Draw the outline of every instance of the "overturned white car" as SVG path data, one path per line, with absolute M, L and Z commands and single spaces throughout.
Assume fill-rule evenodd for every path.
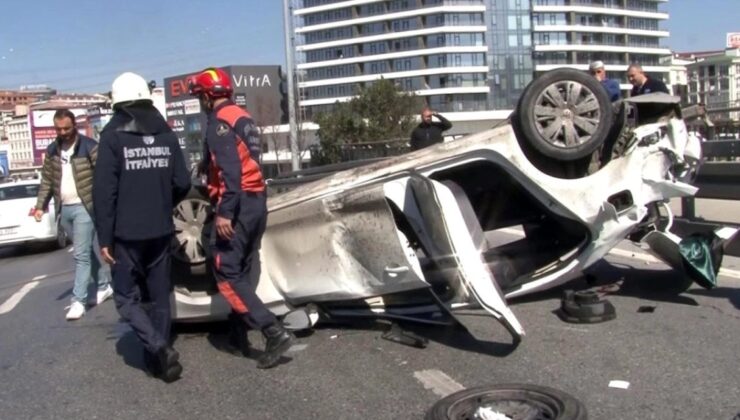
M 510 124 L 422 150 L 340 172 L 269 198 L 268 226 L 262 244 L 258 294 L 277 315 L 307 313 L 330 317 L 367 316 L 449 323 L 461 308 L 482 307 L 518 339 L 525 333 L 505 299 L 557 286 L 578 276 L 627 237 L 652 245 L 655 253 L 681 271 L 677 236 L 661 230 L 656 207 L 671 198 L 694 195 L 696 188 L 686 183 L 700 161 L 700 143 L 688 134 L 675 98 L 659 93 L 611 104 L 599 83 L 586 74 L 572 70 L 554 70 L 535 80 L 525 91 Z M 196 275 L 208 264 L 200 233 L 206 220 L 207 202 L 196 194 L 179 206 L 175 218 L 178 231 L 175 256 L 192 268 L 186 273 L 175 271 L 174 317 L 184 321 L 225 317 L 229 309 L 207 276 Z M 499 236 L 514 229 L 521 233 L 518 240 L 501 243 Z M 304 327 L 317 319 L 305 316 L 293 327 Z

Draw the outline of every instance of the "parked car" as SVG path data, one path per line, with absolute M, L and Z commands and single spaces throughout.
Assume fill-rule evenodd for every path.
M 308 326 L 319 317 L 376 317 L 438 323 L 465 322 L 455 314 L 469 307 L 479 307 L 504 325 L 517 340 L 525 331 L 505 300 L 554 287 L 577 277 L 627 237 L 651 246 L 652 251 L 682 272 L 677 237 L 669 232 L 659 210 L 670 198 L 692 196 L 697 189 L 688 183 L 700 161 L 700 143 L 687 133 L 676 99 L 659 93 L 611 104 L 602 86 L 587 74 L 571 70 L 554 70 L 533 81 L 523 94 L 511 123 L 457 140 L 336 173 L 268 199 L 268 227 L 262 242 L 258 294 L 276 314 L 283 316 L 297 328 Z M 183 321 L 224 318 L 229 310 L 206 271 L 208 256 L 206 251 L 208 202 L 198 189 L 176 211 L 175 257 L 183 263 L 175 277 L 174 318 Z M 691 284 L 684 281 L 691 273 L 678 277 L 682 289 Z M 512 231 L 520 238 L 510 241 Z
M 19 245 L 34 243 L 52 243 L 60 247 L 64 247 L 68 241 L 63 229 L 59 226 L 53 204 L 50 204 L 49 212 L 45 213 L 41 222 L 36 222 L 33 216 L 37 195 L 40 185 L 40 180 L 34 179 L 0 184 L 0 246 Z

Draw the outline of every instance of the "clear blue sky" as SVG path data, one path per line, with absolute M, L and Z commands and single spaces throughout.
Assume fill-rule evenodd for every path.
M 244 64 L 285 64 L 282 11 L 282 0 L 67 0 L 6 1 L 2 8 L 3 23 L 0 27 L 0 88 L 14 89 L 24 84 L 47 84 L 62 91 L 94 92 L 107 91 L 114 77 L 124 71 L 134 71 L 160 83 L 164 77 L 187 72 L 213 65 Z M 663 44 L 676 51 L 724 49 L 725 32 L 740 31 L 740 0 L 671 0 L 660 7 L 672 16 L 662 27 L 672 34 Z

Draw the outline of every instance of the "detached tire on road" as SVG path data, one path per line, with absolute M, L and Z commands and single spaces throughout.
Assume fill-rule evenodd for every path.
M 437 402 L 427 413 L 425 420 L 470 419 L 489 418 L 498 414 L 503 418 L 515 419 L 584 420 L 588 418 L 585 406 L 575 398 L 561 391 L 551 388 L 542 386 L 521 384 L 502 384 L 504 385 L 485 386 L 464 390 L 450 395 Z
M 588 157 L 601 146 L 608 136 L 613 122 L 613 114 L 612 106 L 606 91 L 597 80 L 590 75 L 574 69 L 556 69 L 545 73 L 533 80 L 520 97 L 516 111 L 517 124 L 522 134 L 518 138 L 523 147 L 547 158 L 562 162 L 574 161 Z

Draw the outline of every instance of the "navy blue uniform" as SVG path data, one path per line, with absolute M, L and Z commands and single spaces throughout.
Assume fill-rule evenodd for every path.
M 154 106 L 147 104 L 118 109 L 102 132 L 93 183 L 93 201 L 100 246 L 111 248 L 116 262 L 112 267 L 112 272 L 115 303 L 120 315 L 129 322 L 148 352 L 155 353 L 169 344 L 171 318 L 170 309 L 170 294 L 171 290 L 169 249 L 174 229 L 172 214 L 174 206 L 186 196 L 190 188 L 190 177 L 176 136 Z M 151 309 L 147 312 L 141 305 L 142 295 L 152 302 Z
M 248 113 L 228 100 L 216 107 L 208 116 L 205 148 L 208 152 L 208 187 L 215 214 L 231 221 L 235 233 L 230 240 L 219 237 L 214 226 L 210 245 L 214 260 L 214 274 L 219 289 L 234 311 L 252 328 L 261 330 L 276 323 L 276 319 L 255 293 L 259 272 L 259 252 L 262 235 L 265 231 L 267 216 L 265 185 L 255 153 L 259 142 L 255 133 L 253 120 Z
M 655 79 L 648 78 L 642 86 L 633 86 L 631 93 L 632 97 L 645 94 L 659 92 L 670 94 L 670 93 L 667 87 L 662 81 Z

